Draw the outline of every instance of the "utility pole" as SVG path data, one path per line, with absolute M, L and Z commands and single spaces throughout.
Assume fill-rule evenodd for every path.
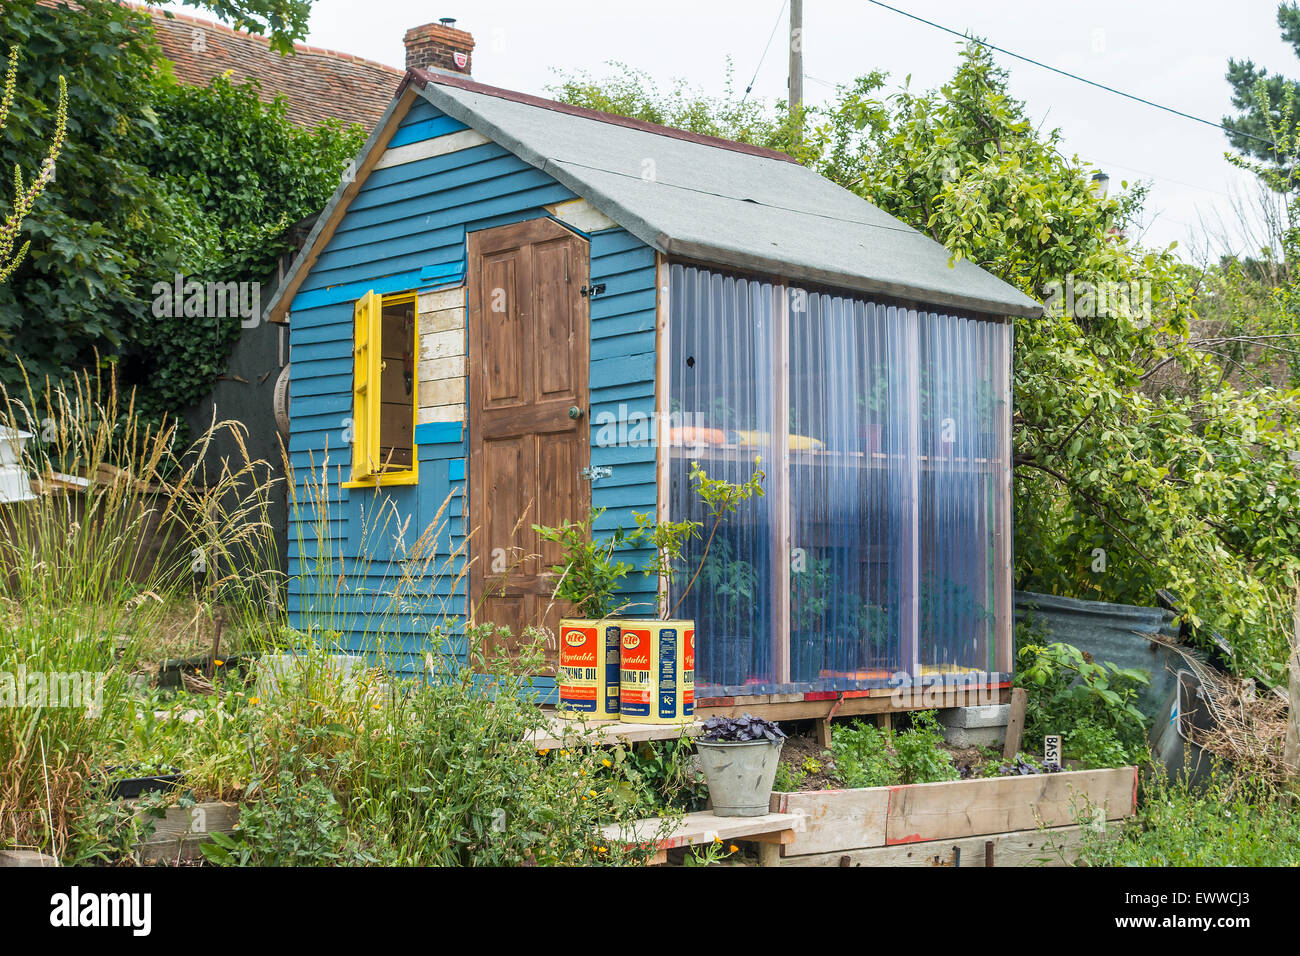
M 789 65 L 789 106 L 792 116 L 801 108 L 803 103 L 803 58 L 802 54 L 803 34 L 803 0 L 790 0 Z

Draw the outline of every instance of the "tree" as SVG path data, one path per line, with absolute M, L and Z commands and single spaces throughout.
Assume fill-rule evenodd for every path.
M 1246 155 L 1291 169 L 1296 162 L 1294 144 L 1297 128 L 1293 111 L 1288 111 L 1288 124 L 1281 131 L 1291 142 L 1287 144 L 1275 144 L 1275 134 L 1279 131 L 1273 118 L 1279 116 L 1300 91 L 1300 83 L 1256 66 L 1251 59 L 1230 59 L 1226 77 L 1232 89 L 1232 105 L 1240 115 L 1223 117 L 1223 125 L 1229 129 L 1228 138 L 1233 148 Z M 1294 1 L 1278 4 L 1277 20 L 1283 38 L 1300 57 L 1300 9 Z
M 333 122 L 309 132 L 289 123 L 283 102 L 261 104 L 252 85 L 235 86 L 220 78 L 207 90 L 180 86 L 163 67 L 149 14 L 108 0 L 84 0 L 78 9 L 11 0 L 0 23 L 0 43 L 22 50 L 20 61 L 31 91 L 18 90 L 9 122 L 0 133 L 0 163 L 28 168 L 42 161 L 51 111 L 38 92 L 51 88 L 59 71 L 68 74 L 68 142 L 59 164 L 60 174 L 28 212 L 21 231 L 31 250 L 9 282 L 0 286 L 0 383 L 21 395 L 30 383 L 38 394 L 47 376 L 56 380 L 100 362 L 119 363 L 119 383 L 137 389 L 137 409 L 153 419 L 179 412 L 203 396 L 223 369 L 241 321 L 236 315 L 212 322 L 156 314 L 154 287 L 180 274 L 195 281 L 260 282 L 272 274 L 277 255 L 285 250 L 284 229 L 322 208 L 365 135 L 357 128 L 345 130 Z
M 938 91 L 880 96 L 884 78 L 875 72 L 840 90 L 828 106 L 804 111 L 800 159 L 940 242 L 1046 304 L 1043 318 L 1016 323 L 1014 444 L 1017 585 L 1070 595 L 1151 604 L 1157 587 L 1179 591 L 1192 624 L 1210 626 L 1230 637 L 1237 669 L 1280 679 L 1287 645 L 1277 612 L 1300 553 L 1300 524 L 1292 514 L 1300 486 L 1287 454 L 1297 449 L 1296 395 L 1269 388 L 1241 392 L 1225 382 L 1208 352 L 1192 347 L 1189 335 L 1195 288 L 1171 250 L 1144 250 L 1123 237 L 1145 194 L 1139 187 L 1111 199 L 1093 193 L 1090 167 L 1060 154 L 1058 132 L 1040 133 L 1007 91 L 1007 77 L 982 45 L 970 43 L 952 80 Z M 1206 383 L 1188 393 L 1154 388 L 1161 372 L 1174 366 Z M 638 93 L 632 81 L 607 100 L 629 110 L 656 106 L 654 91 Z M 748 122 L 755 131 L 778 127 L 779 103 L 766 116 Z M 589 85 L 559 90 L 593 106 L 597 92 Z
M 312 0 L 182 0 L 187 5 L 207 9 L 235 28 L 259 35 L 269 35 L 271 48 L 284 55 L 293 54 L 293 42 L 303 39 L 306 35 Z

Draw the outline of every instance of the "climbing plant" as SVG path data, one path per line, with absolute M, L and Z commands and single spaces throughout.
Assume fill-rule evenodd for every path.
M 158 283 L 172 284 L 176 275 L 202 282 L 264 282 L 273 272 L 276 257 L 286 249 L 285 228 L 322 208 L 364 138 L 361 130 L 332 123 L 307 131 L 290 124 L 283 102 L 262 103 L 255 85 L 236 85 L 220 77 L 206 90 L 177 84 L 153 37 L 151 18 L 144 11 L 105 0 L 86 0 L 76 8 L 12 0 L 0 21 L 0 49 L 19 49 L 20 84 L 0 139 L 0 168 L 39 168 L 56 118 L 53 106 L 59 73 L 68 78 L 67 141 L 55 175 L 24 217 L 20 238 L 30 245 L 26 258 L 0 290 L 0 383 L 19 393 L 99 363 L 119 363 L 119 384 L 137 390 L 136 410 L 151 418 L 177 414 L 204 395 L 224 368 L 242 319 L 171 315 L 156 307 Z M 0 199 L 0 218 L 10 208 Z

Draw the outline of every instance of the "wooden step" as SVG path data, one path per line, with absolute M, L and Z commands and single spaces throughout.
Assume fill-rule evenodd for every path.
M 650 864 L 663 863 L 667 849 L 740 840 L 776 845 L 789 844 L 795 839 L 795 832 L 804 828 L 804 816 L 800 814 L 774 812 L 752 817 L 721 817 L 709 810 L 685 814 L 681 822 L 665 833 L 661 833 L 663 818 L 648 818 L 622 825 L 610 825 L 602 828 L 603 839 L 628 845 L 653 844 L 658 849 Z

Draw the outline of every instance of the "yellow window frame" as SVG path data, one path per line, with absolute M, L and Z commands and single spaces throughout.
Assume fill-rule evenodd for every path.
M 414 431 L 418 423 L 419 399 L 419 318 L 418 293 L 414 291 L 378 295 L 372 290 L 357 300 L 354 307 L 352 457 L 352 479 L 342 483 L 344 488 L 414 485 L 418 483 L 418 448 L 414 440 Z M 385 305 L 413 304 L 415 351 L 412 374 L 412 431 L 411 468 L 398 471 L 379 471 L 381 405 L 380 382 L 384 364 L 382 346 L 382 316 Z

